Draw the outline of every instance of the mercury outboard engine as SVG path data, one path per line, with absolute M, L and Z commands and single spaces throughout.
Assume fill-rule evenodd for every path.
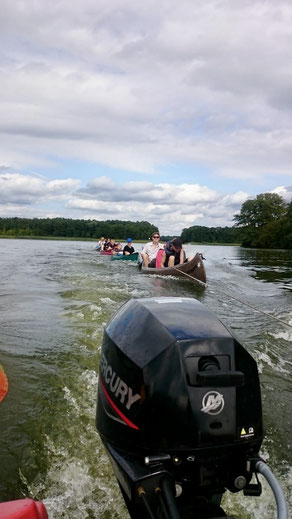
M 257 472 L 256 464 L 262 463 L 258 455 L 264 435 L 259 381 L 256 363 L 218 318 L 197 301 L 190 298 L 161 298 L 133 299 L 122 306 L 105 329 L 102 349 L 98 393 L 97 428 L 108 453 L 122 493 L 132 519 L 187 519 L 192 518 L 201 519 L 227 517 L 220 505 L 221 497 L 226 489 L 235 492 L 242 490 L 245 495 L 261 495 L 260 482 L 251 483 L 253 474 Z

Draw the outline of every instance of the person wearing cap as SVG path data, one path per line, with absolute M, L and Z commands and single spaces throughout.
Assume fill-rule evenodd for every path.
M 152 234 L 152 242 L 148 242 L 144 247 L 141 253 L 142 258 L 144 267 L 156 267 L 156 257 L 158 252 L 162 247 L 160 243 L 159 244 L 160 235 L 157 231 Z
M 175 238 L 170 241 L 168 241 L 165 248 L 161 258 L 160 268 L 171 267 L 184 263 L 186 261 L 186 257 L 185 252 L 183 248 L 181 238 Z
M 129 255 L 134 253 L 135 251 L 134 247 L 132 245 L 132 240 L 131 238 L 127 238 L 127 243 L 124 248 L 123 251 L 123 255 Z

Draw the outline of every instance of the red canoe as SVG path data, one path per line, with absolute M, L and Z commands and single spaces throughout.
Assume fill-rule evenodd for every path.
M 112 250 L 108 250 L 110 251 L 100 251 L 100 255 L 106 255 L 107 256 L 112 255 Z

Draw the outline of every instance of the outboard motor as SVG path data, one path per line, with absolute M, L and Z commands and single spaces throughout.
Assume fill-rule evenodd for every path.
M 132 519 L 186 519 L 193 518 L 200 519 L 226 517 L 220 503 L 222 494 L 228 489 L 232 492 L 243 490 L 245 495 L 261 495 L 260 482 L 250 483 L 258 462 L 262 463 L 258 455 L 264 435 L 259 381 L 256 363 L 218 318 L 197 301 L 190 298 L 161 298 L 132 299 L 121 307 L 105 329 L 101 356 L 96 425 L 109 456 L 122 493 Z

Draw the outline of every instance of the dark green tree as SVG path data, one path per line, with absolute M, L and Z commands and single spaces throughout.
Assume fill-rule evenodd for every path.
M 234 216 L 235 225 L 242 227 L 244 226 L 257 228 L 262 226 L 279 218 L 285 214 L 286 210 L 286 205 L 283 198 L 279 195 L 275 193 L 266 193 L 257 195 L 255 199 L 250 199 L 243 203 L 240 213 Z
M 242 228 L 242 246 L 264 248 L 292 248 L 292 210 L 291 203 L 287 206 L 283 198 L 277 194 L 269 193 L 259 194 L 255 199 L 248 200 L 242 205 L 240 213 L 234 216 L 235 226 Z

